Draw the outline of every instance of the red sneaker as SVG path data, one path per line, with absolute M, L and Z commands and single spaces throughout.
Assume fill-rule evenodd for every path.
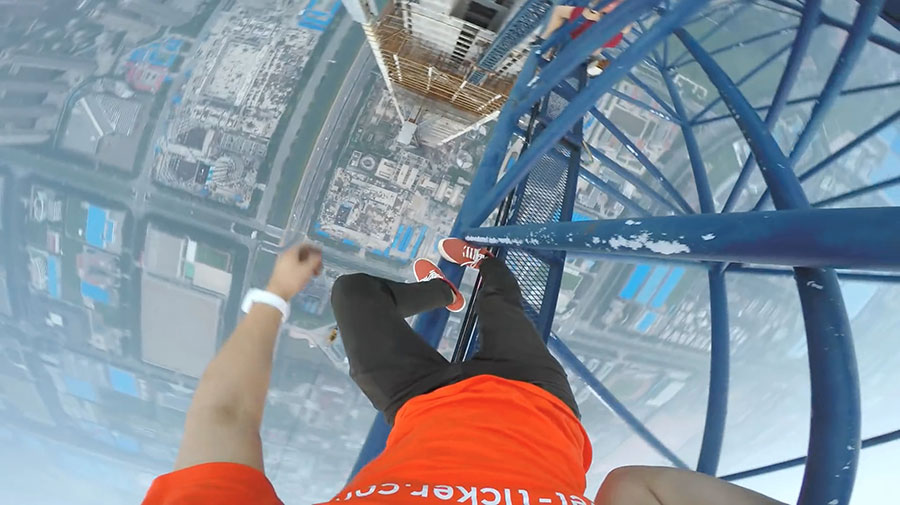
M 414 264 L 414 268 L 415 276 L 418 282 L 424 282 L 435 279 L 440 279 L 447 283 L 451 288 L 453 292 L 454 298 L 450 304 L 446 306 L 447 310 L 454 312 L 461 312 L 465 306 L 465 300 L 463 296 L 456 287 L 448 280 L 440 269 L 432 262 L 426 259 L 417 259 Z
M 494 256 L 485 248 L 479 248 L 468 243 L 462 239 L 454 238 L 447 238 L 439 241 L 438 245 L 438 249 L 442 257 L 448 261 L 466 267 L 478 268 L 481 261 L 485 258 Z

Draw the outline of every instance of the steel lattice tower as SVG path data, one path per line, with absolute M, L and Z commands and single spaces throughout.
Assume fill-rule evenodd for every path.
M 860 448 L 899 438 L 898 431 L 868 440 L 861 440 L 859 379 L 850 327 L 838 279 L 895 282 L 899 277 L 883 272 L 900 268 L 900 208 L 888 206 L 851 207 L 855 199 L 900 184 L 900 177 L 868 182 L 834 195 L 803 184 L 893 123 L 900 117 L 897 72 L 900 48 L 896 28 L 880 19 L 885 0 L 847 2 L 842 16 L 827 11 L 821 0 L 661 0 L 628 0 L 576 39 L 567 36 L 572 26 L 560 30 L 530 54 L 504 106 L 451 234 L 497 250 L 521 282 L 528 312 L 558 358 L 644 440 L 674 465 L 716 475 L 724 435 L 729 378 L 729 320 L 725 278 L 731 274 L 794 275 L 807 333 L 812 412 L 807 456 L 724 477 L 737 479 L 806 463 L 799 504 L 847 504 L 852 490 Z M 706 270 L 710 299 L 711 347 L 710 386 L 699 462 L 691 466 L 677 457 L 606 389 L 551 330 L 567 252 L 618 260 L 688 263 Z M 676 126 L 686 153 L 681 173 L 663 167 L 597 104 L 612 96 Z M 842 99 L 866 93 L 887 93 L 884 114 L 820 159 L 803 157 L 816 140 L 829 113 Z M 711 165 L 704 158 L 711 129 L 737 126 L 749 149 L 724 194 L 716 192 L 710 183 Z M 837 33 L 836 56 L 814 94 L 797 93 L 798 82 L 816 32 Z M 623 206 L 617 218 L 572 222 L 578 181 L 583 179 Z M 607 55 L 612 63 L 599 77 L 587 79 L 583 63 L 596 48 L 632 22 L 635 27 L 620 47 Z M 585 140 L 585 124 L 597 122 L 634 157 L 631 169 Z M 419 316 L 415 328 L 435 347 L 442 338 L 448 315 L 444 310 Z M 879 68 L 866 67 L 867 85 L 853 86 L 849 77 L 866 50 L 889 59 Z M 356 469 L 381 451 L 388 428 L 377 420 L 368 437 Z M 787 136 L 776 133 L 779 118 L 792 107 L 806 107 L 804 120 Z M 455 359 L 465 359 L 475 346 L 471 313 L 464 323 Z M 774 46 L 763 58 L 733 70 L 742 49 Z M 690 95 L 683 73 L 690 66 L 708 94 L 702 101 Z M 779 66 L 770 90 L 744 85 L 758 74 Z M 722 45 L 713 41 L 736 26 L 753 33 Z M 761 11 L 792 20 L 786 27 L 758 22 Z M 444 261 L 439 266 L 458 284 L 464 272 Z M 543 16 L 547 2 L 528 1 L 522 9 L 536 8 Z M 622 82 L 640 89 L 645 99 L 622 91 Z M 539 55 L 553 46 L 559 53 L 548 63 Z M 529 28 L 508 29 L 522 38 Z M 497 45 L 516 45 L 500 36 Z M 759 191 L 751 188 L 754 177 L 759 180 Z M 486 61 L 500 59 L 488 50 Z

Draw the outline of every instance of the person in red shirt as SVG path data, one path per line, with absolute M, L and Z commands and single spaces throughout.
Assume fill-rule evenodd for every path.
M 548 39 L 554 32 L 568 23 L 575 24 L 574 28 L 568 33 L 573 41 L 604 16 L 620 5 L 623 0 L 615 0 L 600 10 L 592 8 L 599 4 L 599 0 L 593 0 L 589 7 L 557 6 L 552 10 L 549 20 L 539 39 L 541 41 Z M 623 39 L 625 34 L 631 32 L 632 24 L 627 27 L 607 41 L 592 54 L 592 60 L 587 69 L 588 75 L 593 77 L 600 74 L 608 66 L 609 61 L 602 56 L 602 49 L 616 47 Z M 550 51 L 545 55 L 545 59 L 552 59 L 554 52 Z
M 432 262 L 419 259 L 415 264 L 416 283 L 399 283 L 363 274 L 341 276 L 333 288 L 332 305 L 350 363 L 352 378 L 393 427 L 383 453 L 362 469 L 328 504 L 434 504 L 450 502 L 477 505 L 584 505 L 590 503 L 606 505 L 771 505 L 779 502 L 711 477 L 672 468 L 628 467 L 616 469 L 607 476 L 594 502 L 584 496 L 585 474 L 591 464 L 591 444 L 579 420 L 577 406 L 561 366 L 548 351 L 522 308 L 522 296 L 515 278 L 502 261 L 456 238 L 440 241 L 440 254 L 450 261 L 480 270 L 483 283 L 476 300 L 481 348 L 472 360 L 451 364 L 427 344 L 406 323 L 404 317 L 444 306 L 453 311 L 463 310 L 465 299 Z M 293 247 L 278 257 L 267 291 L 247 296 L 247 314 L 202 375 L 187 416 L 183 439 L 172 473 L 157 477 L 148 491 L 143 505 L 282 505 L 264 471 L 260 430 L 276 338 L 287 304 L 322 267 L 321 252 L 308 245 Z

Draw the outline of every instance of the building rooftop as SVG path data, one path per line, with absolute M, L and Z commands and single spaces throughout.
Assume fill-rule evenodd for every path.
M 203 293 L 194 289 L 163 280 L 152 275 L 144 274 L 141 279 L 141 355 L 144 362 L 193 377 L 199 377 L 216 352 L 220 319 L 222 314 L 223 300 L 219 297 Z
M 179 278 L 181 273 L 183 254 L 187 239 L 169 234 L 152 227 L 148 226 L 142 260 L 145 271 L 153 274 L 172 279 Z

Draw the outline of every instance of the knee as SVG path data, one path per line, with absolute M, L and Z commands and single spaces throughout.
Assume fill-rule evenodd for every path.
M 333 286 L 331 295 L 332 305 L 344 303 L 351 304 L 355 304 L 367 299 L 371 299 L 371 296 L 380 289 L 379 280 L 369 275 L 361 273 L 350 274 L 344 275 L 337 278 Z

